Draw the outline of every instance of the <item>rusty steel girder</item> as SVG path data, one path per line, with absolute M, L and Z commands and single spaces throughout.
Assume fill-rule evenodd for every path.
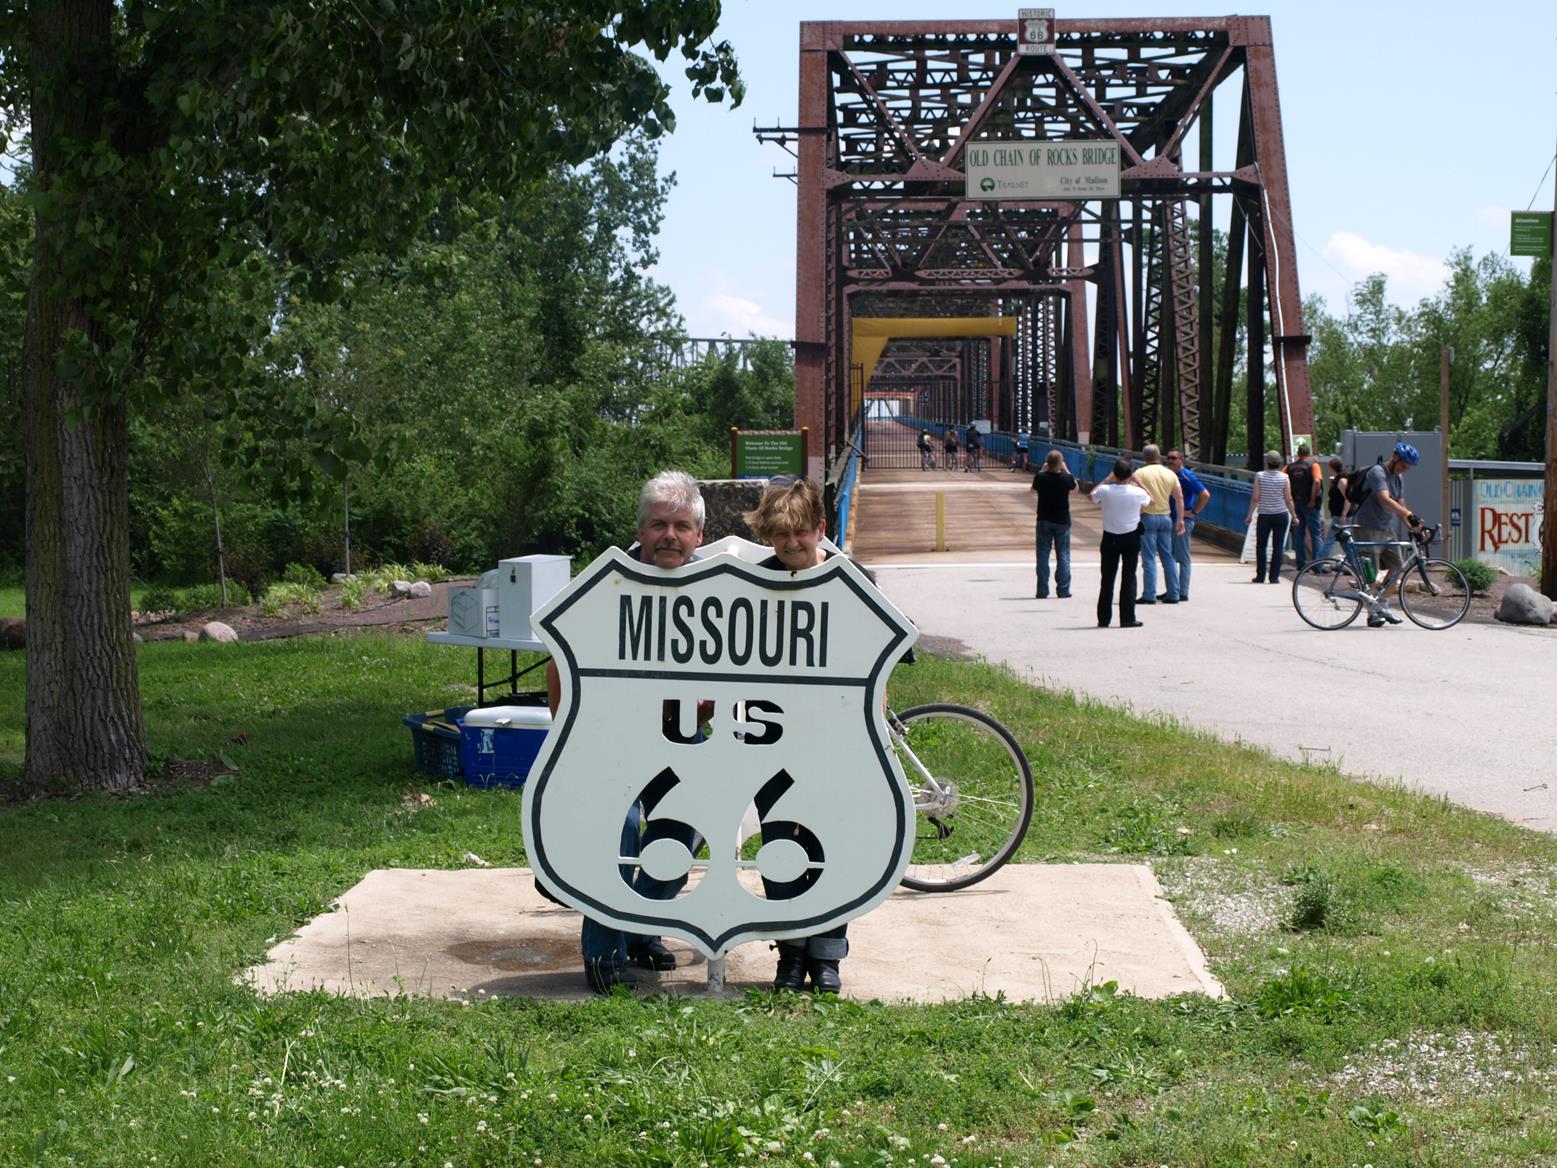
M 957 403 L 1005 427 L 1034 430 L 1041 413 L 1078 441 L 1117 441 L 1136 446 L 1172 435 L 1203 459 L 1225 451 L 1233 409 L 1221 400 L 1236 365 L 1247 371 L 1246 440 L 1251 451 L 1264 448 L 1264 352 L 1228 350 L 1229 336 L 1270 337 L 1282 438 L 1313 432 L 1303 327 L 1269 18 L 1232 16 L 1215 18 L 1057 20 L 1053 53 L 1019 54 L 1016 21 L 810 22 L 801 24 L 799 124 L 760 130 L 759 137 L 791 145 L 797 157 L 797 422 L 823 435 L 811 473 L 848 443 L 851 407 L 864 390 L 848 353 L 851 317 L 1015 314 L 1024 320 L 1014 341 L 963 345 Z M 985 140 L 1089 140 L 1119 145 L 1122 199 L 983 201 L 966 198 L 962 157 L 969 143 Z M 1212 158 L 1210 126 L 1215 94 L 1235 82 L 1239 148 L 1230 166 Z M 1215 272 L 1208 215 L 1226 209 L 1225 269 Z M 1198 129 L 1199 169 L 1185 169 L 1184 150 Z M 878 367 L 877 377 L 900 378 L 902 369 Z M 1218 278 L 1225 288 L 1219 305 L 1210 290 Z M 1245 280 L 1257 296 L 1235 295 Z

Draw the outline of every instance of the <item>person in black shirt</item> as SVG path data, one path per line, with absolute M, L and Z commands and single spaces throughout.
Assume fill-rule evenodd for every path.
M 1047 598 L 1049 594 L 1050 550 L 1054 551 L 1056 596 L 1068 599 L 1071 595 L 1070 521 L 1069 494 L 1076 490 L 1076 481 L 1069 472 L 1060 451 L 1050 450 L 1042 467 L 1034 476 L 1032 487 L 1038 496 L 1035 539 L 1036 598 Z

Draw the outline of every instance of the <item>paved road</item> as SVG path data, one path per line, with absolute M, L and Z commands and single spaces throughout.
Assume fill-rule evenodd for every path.
M 1042 684 L 1169 715 L 1229 740 L 1250 742 L 1292 759 L 1331 760 L 1350 774 L 1393 781 L 1545 831 L 1557 831 L 1557 718 L 1550 684 L 1557 673 L 1557 630 L 1468 623 L 1435 633 L 1408 624 L 1372 631 L 1360 620 L 1346 630 L 1322 633 L 1303 624 L 1291 606 L 1290 587 L 1251 584 L 1251 570 L 1225 555 L 1204 555 L 1196 564 L 1190 605 L 1140 608 L 1141 629 L 1097 628 L 1094 613 L 1100 571 L 1090 503 L 1076 504 L 1087 525 L 1075 537 L 1073 600 L 1034 600 L 1031 556 L 1007 534 L 984 553 L 969 540 L 947 553 L 888 547 L 866 525 L 884 522 L 891 509 L 872 507 L 872 494 L 901 496 L 910 486 L 863 483 L 855 554 L 876 569 L 882 589 L 929 635 L 952 638 Z M 1007 506 L 981 507 L 959 490 L 959 506 L 991 520 Z M 897 498 L 897 508 L 923 508 L 923 502 Z M 1357 696 L 1345 700 L 1339 686 L 1350 687 Z

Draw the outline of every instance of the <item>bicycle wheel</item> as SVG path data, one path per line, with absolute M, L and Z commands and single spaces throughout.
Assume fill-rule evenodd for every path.
M 1334 630 L 1344 628 L 1355 620 L 1362 608 L 1361 593 L 1365 587 L 1352 568 L 1341 557 L 1308 563 L 1295 577 L 1292 589 L 1293 604 L 1299 615 L 1313 627 L 1324 630 Z
M 1035 788 L 1027 758 L 1010 732 L 992 717 L 968 706 L 939 703 L 915 707 L 895 715 L 893 744 L 913 794 L 916 809 L 913 851 L 902 884 L 919 891 L 953 891 L 987 878 L 1007 862 L 1019 846 L 1031 821 Z
M 1399 604 L 1406 616 L 1418 626 L 1432 630 L 1442 630 L 1453 626 L 1463 618 L 1469 608 L 1471 591 L 1463 572 L 1451 562 L 1434 558 L 1419 562 L 1403 575 L 1398 587 Z

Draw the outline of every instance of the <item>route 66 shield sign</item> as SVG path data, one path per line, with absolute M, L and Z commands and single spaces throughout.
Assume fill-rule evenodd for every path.
M 804 936 L 828 929 L 864 912 L 891 894 L 903 874 L 912 846 L 913 803 L 884 726 L 883 703 L 888 672 L 918 636 L 913 627 L 844 556 L 801 573 L 760 569 L 733 555 L 717 555 L 674 570 L 656 569 L 613 549 L 600 557 L 534 615 L 562 679 L 554 727 L 531 771 L 523 799 L 526 848 L 537 879 L 563 901 L 596 919 L 634 933 L 678 935 L 713 958 L 745 940 Z M 761 839 L 741 846 L 741 824 L 756 819 Z M 642 842 L 624 828 L 642 810 Z

